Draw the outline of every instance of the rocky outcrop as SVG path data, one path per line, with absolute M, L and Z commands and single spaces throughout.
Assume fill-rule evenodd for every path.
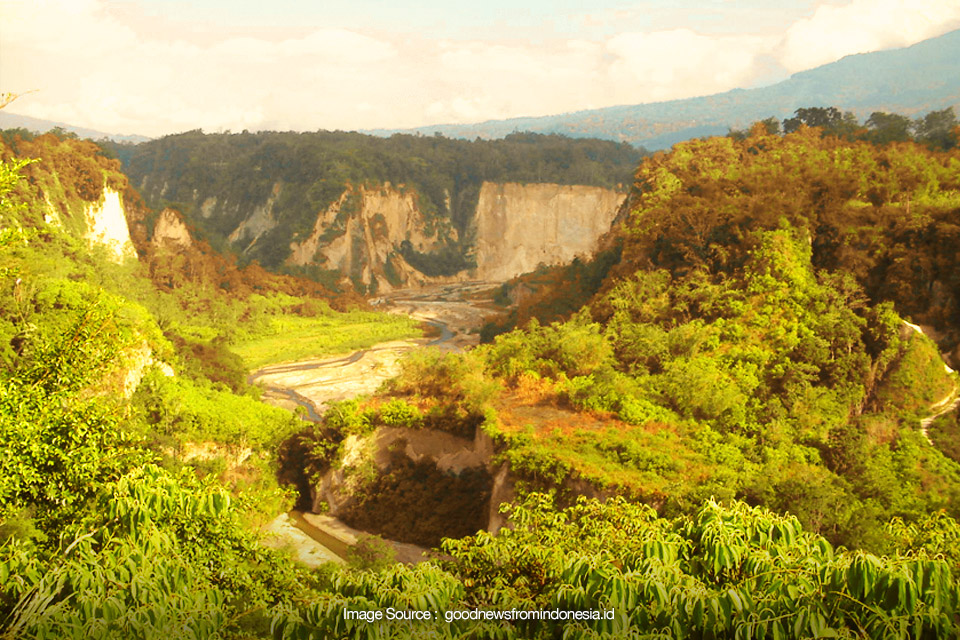
M 398 286 L 420 285 L 437 280 L 426 276 L 410 266 L 402 255 L 404 249 L 428 254 L 456 238 L 456 232 L 444 219 L 429 220 L 419 207 L 419 199 L 415 191 L 385 183 L 377 187 L 351 186 L 324 211 L 319 213 L 309 236 L 302 241 L 290 243 L 291 254 L 286 263 L 299 266 L 316 264 L 324 268 L 337 270 L 355 282 L 374 286 L 377 291 L 389 291 Z
M 44 213 L 44 222 L 54 227 L 62 229 L 63 227 L 63 221 L 56 207 L 52 201 L 48 193 L 43 192 L 44 203 L 46 211 Z
M 137 254 L 131 239 L 121 194 L 117 191 L 105 186 L 102 196 L 99 201 L 86 205 L 84 212 L 86 227 L 85 237 L 91 245 L 99 245 L 107 248 L 111 257 L 115 262 L 120 263 L 137 258 Z
M 516 503 L 518 477 L 506 462 L 497 461 L 494 441 L 483 428 L 477 428 L 473 439 L 431 429 L 381 427 L 366 436 L 350 435 L 343 441 L 341 461 L 311 483 L 310 509 L 342 520 L 353 526 L 397 540 L 432 546 L 430 538 L 469 536 L 479 529 L 495 533 L 509 523 L 500 510 L 502 503 Z M 573 496 L 584 496 L 604 501 L 617 493 L 613 488 L 603 488 L 573 473 L 564 479 L 557 489 L 568 500 Z M 423 523 L 433 520 L 433 530 L 424 531 Z M 462 531 L 456 529 L 465 523 L 469 523 Z
M 569 262 L 579 255 L 593 255 L 599 238 L 608 231 L 625 196 L 614 191 L 598 187 L 549 184 L 486 183 L 482 185 L 475 218 L 476 238 L 476 277 L 481 280 L 502 281 L 535 270 L 540 264 L 553 265 Z
M 253 454 L 252 448 L 238 444 L 230 445 L 209 441 L 202 442 L 184 442 L 176 454 L 179 461 L 185 463 L 193 461 L 208 461 L 222 458 L 228 470 L 234 469 L 245 463 Z
M 186 225 L 178 213 L 171 209 L 167 208 L 162 211 L 154 227 L 151 243 L 156 247 L 164 246 L 165 245 L 184 248 L 192 245 L 192 238 Z
M 139 386 L 149 367 L 157 367 L 164 376 L 169 377 L 174 376 L 174 371 L 170 365 L 155 358 L 152 348 L 145 342 L 138 346 L 127 349 L 121 356 L 123 365 L 119 372 L 121 376 L 120 387 L 121 394 L 126 398 L 130 398 Z

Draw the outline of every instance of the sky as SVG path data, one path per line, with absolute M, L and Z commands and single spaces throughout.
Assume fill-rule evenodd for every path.
M 470 0 L 0 0 L 0 92 L 24 93 L 7 111 L 112 133 L 157 136 L 200 128 L 207 131 L 388 129 L 553 114 L 625 104 L 648 103 L 766 85 L 851 54 L 905 46 L 960 28 L 960 0 Z

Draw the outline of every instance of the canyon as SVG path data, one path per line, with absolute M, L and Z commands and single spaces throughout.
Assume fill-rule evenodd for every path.
M 518 134 L 496 142 L 469 142 L 419 136 L 398 136 L 387 139 L 345 132 L 207 134 L 195 130 L 142 144 L 124 156 L 124 169 L 148 206 L 158 211 L 168 207 L 177 210 L 194 235 L 219 250 L 236 254 L 241 263 L 256 261 L 267 270 L 308 277 L 340 292 L 349 289 L 370 297 L 406 288 L 470 281 L 503 281 L 546 265 L 556 265 L 595 253 L 599 236 L 607 233 L 632 183 L 632 174 L 642 153 L 628 145 L 596 140 Z

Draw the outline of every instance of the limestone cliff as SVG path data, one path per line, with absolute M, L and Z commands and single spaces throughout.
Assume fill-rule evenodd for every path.
M 286 263 L 300 266 L 315 264 L 327 269 L 337 270 L 355 282 L 368 286 L 373 285 L 377 291 L 389 291 L 396 287 L 421 284 L 433 280 L 411 267 L 403 256 L 404 250 L 430 254 L 456 238 L 456 232 L 445 220 L 431 219 L 421 211 L 416 191 L 385 184 L 378 186 L 351 186 L 324 211 L 319 212 L 309 236 L 302 241 L 290 243 L 291 254 Z
M 85 209 L 85 218 L 87 229 L 85 236 L 91 245 L 102 245 L 108 249 L 113 260 L 120 263 L 137 257 L 136 251 L 132 242 L 120 193 L 105 186 L 101 200 L 88 204 Z
M 587 186 L 547 184 L 486 183 L 482 185 L 475 218 L 476 238 L 476 277 L 483 280 L 502 281 L 536 269 L 539 264 L 551 265 L 568 262 L 577 256 L 591 254 L 596 250 L 598 239 L 608 231 L 625 196 L 612 190 Z

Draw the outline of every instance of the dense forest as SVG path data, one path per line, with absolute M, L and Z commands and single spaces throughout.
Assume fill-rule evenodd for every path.
M 546 270 L 503 287 L 541 285 L 522 311 L 529 322 L 465 356 L 437 355 L 413 359 L 384 396 L 340 407 L 312 437 L 329 442 L 402 422 L 415 428 L 482 429 L 496 441 L 499 454 L 527 490 L 553 491 L 561 504 L 572 505 L 578 492 L 623 496 L 655 507 L 659 515 L 679 523 L 701 517 L 710 499 L 791 514 L 804 530 L 855 553 L 901 557 L 904 527 L 955 540 L 960 494 L 955 417 L 948 414 L 923 431 L 919 420 L 957 395 L 957 380 L 939 354 L 954 350 L 958 336 L 955 217 L 960 207 L 960 159 L 952 111 L 931 116 L 949 124 L 948 137 L 881 141 L 879 125 L 840 131 L 806 125 L 805 119 L 822 116 L 843 123 L 838 110 L 801 110 L 785 136 L 768 121 L 729 136 L 688 142 L 644 160 L 609 248 L 592 261 Z M 312 463 L 317 467 L 342 464 L 342 449 L 326 447 Z M 368 508 L 385 509 L 393 498 L 373 483 Z M 853 625 L 846 632 L 879 637 L 890 634 Z M 797 627 L 792 634 L 830 635 L 824 631 Z M 922 324 L 939 344 L 903 319 Z M 645 618 L 643 629 L 668 629 Z M 588 302 L 571 306 L 571 294 Z
M 224 257 L 202 241 L 177 249 L 147 242 L 149 222 L 158 215 L 139 203 L 118 165 L 91 143 L 48 135 L 4 144 L 0 174 L 0 638 L 360 638 L 393 637 L 948 638 L 960 629 L 960 465 L 956 459 L 956 419 L 948 414 L 923 431 L 918 421 L 958 388 L 939 353 L 958 341 L 956 216 L 960 208 L 960 160 L 955 129 L 944 144 L 866 140 L 800 124 L 784 136 L 761 122 L 748 132 L 680 144 L 641 162 L 624 212 L 600 258 L 536 276 L 543 281 L 573 276 L 582 305 L 559 301 L 564 291 L 546 286 L 523 312 L 524 324 L 465 354 L 419 353 L 381 394 L 335 405 L 317 425 L 257 402 L 258 391 L 247 386 L 243 346 L 310 323 L 359 345 L 417 333 L 414 324 L 361 310 L 358 300 Z M 363 561 L 309 571 L 258 542 L 257 526 L 293 501 L 275 479 L 282 456 L 294 447 L 311 473 L 344 463 L 344 441 L 385 426 L 485 433 L 518 481 L 518 500 L 504 508 L 512 527 L 442 541 L 442 556 L 414 566 Z M 85 207 L 100 198 L 105 185 L 124 194 L 140 259 L 118 264 L 78 235 Z M 429 612 L 428 622 L 363 619 L 392 611 Z M 533 619 L 538 611 L 598 612 L 578 619 Z M 371 510 L 392 507 L 373 482 L 368 495 Z M 218 456 L 189 456 L 204 441 L 218 445 Z M 931 327 L 939 345 L 903 320 Z M 370 614 L 348 620 L 345 609 Z
M 906 171 L 920 170 L 909 154 L 951 150 L 957 146 L 955 128 L 960 125 L 952 108 L 933 112 L 912 120 L 904 115 L 875 112 L 862 124 L 852 113 L 833 108 L 799 108 L 793 117 L 780 121 L 772 117 L 756 124 L 753 132 L 779 137 L 803 127 L 814 128 L 837 148 L 868 150 L 870 156 L 866 163 L 841 167 L 846 187 L 831 176 L 836 168 L 824 164 L 818 174 L 815 166 L 802 167 L 765 156 L 750 170 L 758 173 L 752 180 L 765 180 L 770 198 L 788 200 L 776 191 L 780 181 L 791 185 L 789 192 L 807 193 L 803 207 L 834 207 L 849 197 L 850 188 L 872 203 L 895 197 L 911 199 L 899 189 L 916 185 L 870 185 L 863 189 L 863 182 L 877 177 L 877 167 L 892 179 Z M 533 317 L 544 323 L 568 317 L 598 292 L 612 266 L 619 263 L 625 235 L 621 229 L 606 238 L 601 251 L 591 260 L 575 260 L 571 265 L 543 269 L 502 285 L 498 298 L 505 307 L 518 287 L 534 293 L 503 317 L 493 319 L 484 330 L 487 341 L 500 332 L 523 325 Z M 933 257 L 950 252 L 952 227 L 947 217 L 927 226 L 922 235 L 908 222 L 915 217 L 891 216 L 888 242 L 900 247 L 883 262 L 899 262 L 900 277 L 906 277 L 906 254 L 917 254 L 916 276 L 921 279 L 901 286 L 900 296 L 895 298 L 901 310 L 920 322 L 932 324 L 942 331 L 950 331 L 941 306 L 953 299 L 944 296 L 944 286 L 952 280 L 950 265 Z M 840 237 L 854 233 L 859 218 L 851 216 L 849 211 L 830 214 L 837 218 L 834 225 L 808 226 L 812 238 L 822 232 L 812 258 L 816 268 L 837 268 L 836 243 Z M 852 261 L 844 266 L 856 270 L 860 283 L 866 286 L 874 302 L 893 297 L 892 290 L 875 290 L 886 278 L 887 264 L 875 265 L 876 249 L 848 239 L 841 252 L 858 254 L 862 263 L 855 266 Z M 700 185 L 689 188 L 704 212 L 712 208 L 712 198 L 721 197 L 732 207 L 748 204 L 753 208 L 725 224 L 753 223 L 758 213 L 769 218 L 778 214 L 775 206 L 761 207 L 744 197 L 753 186 L 744 184 L 739 194 L 715 188 L 699 195 Z M 669 214 L 667 218 L 681 221 L 658 233 L 661 245 L 675 241 L 694 244 L 704 238 L 685 238 L 694 227 L 714 228 L 715 211 L 695 223 L 693 212 L 684 213 L 682 219 Z M 636 182 L 619 216 L 623 218 L 638 207 L 644 185 Z M 940 179 L 953 169 L 947 165 L 928 178 L 915 177 L 939 188 Z M 831 184 L 836 191 L 832 196 L 834 203 L 809 202 Z M 731 130 L 727 137 L 740 144 L 751 135 L 750 131 Z M 726 144 L 718 137 L 687 143 L 694 145 L 706 143 L 713 147 Z M 655 158 L 684 162 L 689 158 L 660 153 Z M 685 179 L 696 164 L 684 169 L 673 163 Z M 870 151 L 876 146 L 888 148 L 890 154 Z M 898 170 L 890 163 L 903 161 L 906 165 Z M 710 181 L 711 176 L 695 178 L 699 182 Z M 739 180 L 739 172 L 725 178 Z M 916 146 L 890 144 L 917 142 Z M 932 251 L 931 256 L 920 250 L 925 247 Z M 719 237 L 721 243 L 729 241 L 729 237 Z M 926 315 L 940 313 L 940 319 Z M 949 338 L 943 346 L 951 347 Z M 871 270 L 869 281 L 865 269 Z M 869 259 L 861 254 L 871 252 Z

